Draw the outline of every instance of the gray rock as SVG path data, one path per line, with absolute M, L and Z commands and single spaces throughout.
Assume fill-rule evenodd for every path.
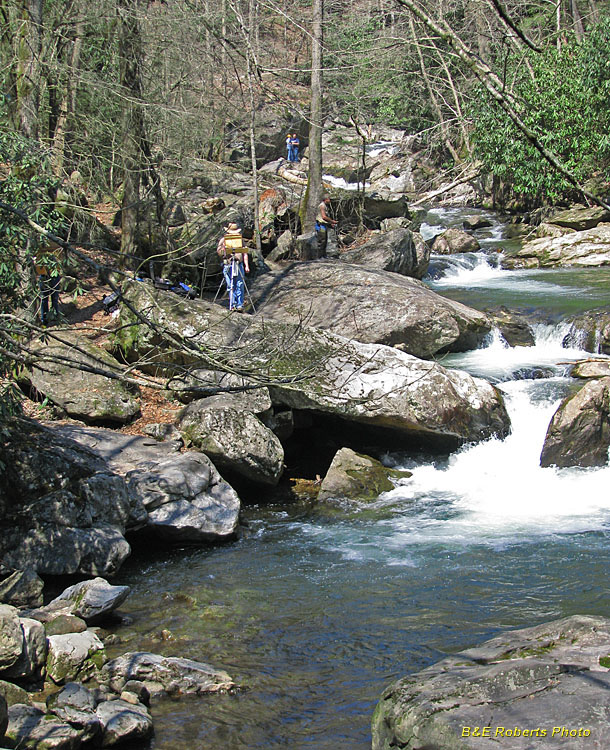
M 31 567 L 24 570 L 17 570 L 0 582 L 0 601 L 17 607 L 24 606 L 39 606 L 43 601 L 43 590 L 44 584 L 42 580 Z
M 549 750 L 587 750 L 592 747 L 604 748 L 610 744 L 610 711 L 607 696 L 610 685 L 610 674 L 607 667 L 610 620 L 599 617 L 575 616 L 565 619 L 503 634 L 476 648 L 453 655 L 422 671 L 398 681 L 384 691 L 373 716 L 373 750 L 440 748 L 444 750 L 484 750 L 508 746 L 514 750 L 529 750 L 540 745 Z M 490 728 L 483 736 L 464 735 L 464 727 L 481 731 L 485 726 Z M 589 734 L 561 735 L 562 728 L 569 730 L 587 729 Z
M 408 353 L 420 357 L 429 357 L 441 351 L 463 351 L 479 346 L 492 327 L 486 315 L 436 294 L 420 281 L 384 271 L 376 271 L 339 262 L 328 261 L 323 263 L 301 263 L 288 266 L 279 274 L 268 274 L 257 279 L 251 290 L 257 305 L 257 317 L 281 323 L 298 323 L 330 331 L 364 343 L 377 343 L 399 347 Z
M 207 664 L 179 657 L 165 657 L 157 654 L 144 652 L 130 652 L 108 662 L 102 670 L 99 681 L 108 685 L 113 691 L 120 693 L 131 680 L 143 682 L 152 697 L 168 694 L 176 696 L 182 695 L 212 693 L 231 689 L 236 686 L 227 673 L 213 668 Z
M 522 268 L 581 267 L 594 267 L 610 265 L 610 223 L 602 223 L 595 227 L 587 230 L 573 232 L 557 237 L 538 238 L 524 243 L 519 251 L 509 256 L 505 256 L 502 262 L 503 267 L 511 269 Z
M 81 684 L 69 682 L 59 691 L 48 696 L 46 701 L 47 709 L 61 720 L 82 731 L 82 741 L 87 742 L 101 735 L 101 722 L 96 713 L 97 702 L 93 693 Z
M 512 347 L 519 346 L 533 346 L 535 343 L 535 338 L 532 330 L 528 322 L 522 317 L 505 309 L 501 309 L 489 313 L 494 324 L 496 325 L 505 341 Z
M 81 619 L 65 612 L 48 613 L 48 618 L 42 619 L 42 615 L 40 609 L 32 614 L 43 623 L 47 636 L 83 632 L 87 629 L 87 623 Z
M 153 734 L 153 725 L 151 717 L 146 707 L 140 703 L 135 705 L 119 699 L 120 700 L 106 701 L 101 703 L 97 706 L 96 713 L 102 728 L 102 747 L 108 747 L 130 741 L 134 742 L 148 738 Z
M 22 652 L 23 642 L 23 636 L 17 609 L 8 605 L 0 605 L 0 671 L 5 670 L 17 662 Z
M 489 227 L 492 226 L 492 222 L 489 219 L 479 215 L 474 215 L 463 220 L 463 226 L 465 230 L 471 230 Z
M 140 413 L 139 401 L 120 381 L 52 361 L 49 357 L 59 357 L 92 367 L 102 367 L 115 373 L 120 367 L 118 362 L 104 350 L 94 344 L 84 335 L 73 331 L 55 333 L 53 339 L 35 348 L 38 365 L 27 374 L 27 382 L 39 393 L 63 409 L 71 417 L 90 423 L 107 423 L 124 424 Z
M 26 690 L 10 682 L 0 679 L 0 695 L 6 702 L 9 707 L 16 704 L 29 704 L 31 700 L 30 696 Z
M 85 681 L 98 673 L 106 660 L 105 652 L 103 644 L 97 636 L 91 630 L 80 633 L 74 633 L 63 635 L 49 636 L 48 642 L 47 675 L 56 684 L 61 685 L 74 680 L 81 680 Z
M 397 470 L 386 467 L 378 461 L 368 456 L 359 454 L 348 448 L 342 448 L 335 455 L 326 475 L 322 482 L 318 496 L 318 501 L 322 502 L 331 500 L 354 502 L 360 504 L 375 501 L 380 494 L 393 489 L 397 481 L 402 478 L 407 478 L 411 476 L 410 472 Z
M 605 466 L 608 462 L 608 450 L 610 446 L 610 377 L 606 377 L 588 382 L 575 394 L 564 400 L 553 417 L 547 431 L 539 464 L 544 467 L 553 465 L 561 467 L 576 466 Z
M 261 362 L 265 362 L 265 376 L 278 379 L 269 391 L 275 407 L 285 407 L 338 417 L 347 424 L 358 423 L 375 428 L 397 447 L 404 440 L 430 438 L 450 448 L 464 440 L 476 441 L 494 434 L 505 434 L 510 423 L 500 393 L 488 383 L 456 370 L 446 370 L 437 363 L 425 362 L 395 349 L 375 344 L 363 344 L 314 328 L 265 320 L 250 316 L 229 316 L 217 306 L 195 301 L 186 304 L 174 295 L 150 290 L 144 285 L 133 285 L 126 293 L 134 307 L 150 309 L 153 322 L 159 314 L 168 328 L 182 335 L 193 330 L 193 346 L 205 340 L 206 349 L 220 347 L 226 352 L 233 351 L 234 341 L 239 340 L 242 348 L 236 353 L 236 366 L 260 370 Z M 165 361 L 172 360 L 172 353 L 163 349 L 148 328 L 139 328 L 124 344 L 128 357 L 146 355 L 152 364 L 157 357 Z M 385 274 L 406 283 L 423 286 L 420 282 L 393 274 Z M 183 364 L 188 361 L 182 351 L 178 360 Z M 325 267 L 331 263 L 300 264 Z M 193 353 L 193 365 L 197 365 L 199 358 Z M 356 267 L 338 264 L 343 269 Z M 156 301 L 151 305 L 150 294 Z
M 94 451 L 112 470 L 124 476 L 132 508 L 141 509 L 148 529 L 167 539 L 190 541 L 210 541 L 231 536 L 237 528 L 240 505 L 239 498 L 230 485 L 225 482 L 207 456 L 197 452 L 175 453 L 170 444 L 152 439 L 115 433 L 109 430 L 82 427 L 75 425 L 63 425 L 57 428 L 60 432 Z
M 180 417 L 178 426 L 184 438 L 208 456 L 220 470 L 230 472 L 257 483 L 274 486 L 282 475 L 284 463 L 284 453 L 281 443 L 274 433 L 263 424 L 255 415 L 240 407 L 240 399 L 235 399 L 231 396 L 216 396 L 193 402 L 185 408 Z
M 8 705 L 6 700 L 4 696 L 0 695 L 0 739 L 4 738 L 8 723 Z
M 593 359 L 576 363 L 570 373 L 572 377 L 577 378 L 585 379 L 606 377 L 610 377 L 610 361 L 606 360 L 593 360 Z
M 22 651 L 17 661 L 2 673 L 3 678 L 17 680 L 28 678 L 35 680 L 40 679 L 43 675 L 47 654 L 47 642 L 44 626 L 36 620 L 28 618 L 19 618 L 22 634 Z
M 112 612 L 122 604 L 130 593 L 130 588 L 126 586 L 114 586 L 110 584 L 103 578 L 98 577 L 94 579 L 80 582 L 65 590 L 50 603 L 68 607 L 69 613 L 81 618 L 87 622 L 98 619 Z
M 383 270 L 419 279 L 424 276 L 428 268 L 430 251 L 421 236 L 408 229 L 397 228 L 385 233 L 376 233 L 363 245 L 353 250 L 341 254 L 341 261 L 377 270 Z
M 457 228 L 453 227 L 435 237 L 430 251 L 435 254 L 448 255 L 456 253 L 475 252 L 479 250 L 480 246 L 478 240 L 474 237 L 466 232 Z
M 574 206 L 567 210 L 556 213 L 547 219 L 548 223 L 561 227 L 564 227 L 579 231 L 590 229 L 595 227 L 602 222 L 606 223 L 610 221 L 610 212 L 602 207 L 598 206 L 587 207 L 583 206 Z
M 81 732 L 67 724 L 46 716 L 43 711 L 33 706 L 18 704 L 9 707 L 9 721 L 6 735 L 13 747 L 41 750 L 77 750 L 81 745 Z
M 610 307 L 603 307 L 596 309 L 590 310 L 585 313 L 570 318 L 571 330 L 564 340 L 564 346 L 574 346 L 593 353 L 610 354 Z

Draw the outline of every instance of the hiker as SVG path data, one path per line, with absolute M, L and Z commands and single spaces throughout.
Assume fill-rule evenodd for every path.
M 326 253 L 326 249 L 328 238 L 328 229 L 336 226 L 338 222 L 329 216 L 328 211 L 332 202 L 328 196 L 324 196 L 322 201 L 319 205 L 316 220 L 315 228 L 317 236 L 318 250 L 318 257 L 324 257 Z
M 292 156 L 293 152 L 292 139 L 292 135 L 288 132 L 286 139 L 287 156 L 287 160 L 288 162 L 292 162 L 293 160 Z
M 300 147 L 300 140 L 297 134 L 293 133 L 291 137 L 292 153 L 292 162 L 300 162 L 300 153 L 299 155 Z
M 49 321 L 49 298 L 51 302 L 51 312 L 56 321 L 60 319 L 61 313 L 59 306 L 59 295 L 61 280 L 61 261 L 63 254 L 62 248 L 56 242 L 51 242 L 43 248 L 39 256 L 34 259 L 34 266 L 40 294 L 40 301 L 39 316 L 41 325 L 46 326 Z
M 235 222 L 231 222 L 226 228 L 217 245 L 217 252 L 223 263 L 223 275 L 229 297 L 229 309 L 243 312 L 245 279 L 244 273 L 250 273 L 248 255 L 243 246 L 243 239 L 241 230 Z

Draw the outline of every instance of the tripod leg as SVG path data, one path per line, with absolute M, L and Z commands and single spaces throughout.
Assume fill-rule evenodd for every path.
M 222 287 L 225 285 L 224 276 L 223 277 L 213 300 L 215 303 L 220 293 Z
M 233 310 L 234 308 L 235 295 L 236 273 L 236 262 L 233 258 L 231 265 L 231 273 L 230 278 L 231 280 L 229 294 L 229 310 Z

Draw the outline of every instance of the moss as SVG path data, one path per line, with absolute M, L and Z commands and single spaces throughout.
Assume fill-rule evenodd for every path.
M 610 669 L 610 656 L 604 656 L 599 658 L 599 665 L 605 668 Z

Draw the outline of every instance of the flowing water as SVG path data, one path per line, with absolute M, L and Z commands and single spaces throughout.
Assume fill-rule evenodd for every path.
M 370 718 L 382 689 L 397 678 L 427 666 L 446 654 L 478 643 L 503 629 L 527 626 L 574 613 L 610 615 L 607 581 L 610 521 L 610 469 L 541 469 L 537 463 L 548 423 L 561 398 L 576 386 L 569 376 L 569 363 L 588 354 L 561 346 L 569 327 L 559 319 L 563 311 L 602 305 L 610 280 L 608 272 L 597 271 L 597 287 L 586 274 L 503 272 L 485 251 L 471 258 L 445 261 L 443 271 L 432 270 L 431 287 L 484 308 L 489 297 L 507 299 L 520 308 L 543 309 L 548 319 L 535 325 L 536 346 L 509 348 L 497 334 L 481 350 L 443 358 L 444 365 L 462 368 L 496 383 L 505 394 L 514 429 L 508 438 L 469 446 L 447 457 L 387 455 L 388 463 L 412 470 L 413 476 L 365 508 L 353 511 L 320 509 L 308 504 L 248 507 L 240 540 L 214 549 L 177 548 L 161 560 L 140 554 L 122 570 L 120 579 L 134 590 L 122 609 L 133 621 L 120 629 L 115 653 L 139 649 L 199 659 L 227 671 L 246 688 L 234 695 L 167 701 L 153 707 L 157 735 L 151 745 L 157 750 L 185 748 L 290 748 L 294 750 L 359 750 L 370 747 Z M 494 243 L 503 240 L 496 223 L 492 229 Z M 441 215 L 447 226 L 459 214 Z

